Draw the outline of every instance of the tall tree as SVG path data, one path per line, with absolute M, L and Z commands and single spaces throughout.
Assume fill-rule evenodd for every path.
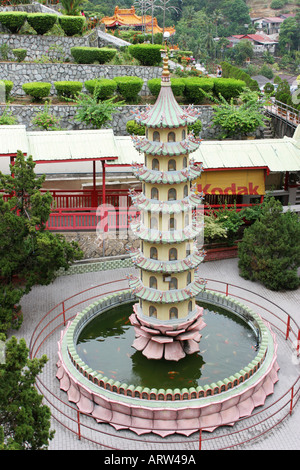
M 54 431 L 50 430 L 50 421 L 51 415 L 49 407 L 42 404 L 43 396 L 38 393 L 35 387 L 36 377 L 42 370 L 47 361 L 47 357 L 43 356 L 39 359 L 28 359 L 28 349 L 24 339 L 20 339 L 19 343 L 14 336 L 5 344 L 5 360 L 0 365 L 0 450 L 47 450 L 49 442 L 54 436 Z
M 238 247 L 239 265 L 241 276 L 247 279 L 259 281 L 263 283 L 266 287 L 272 290 L 285 290 L 298 288 L 300 283 L 297 270 L 300 265 L 300 221 L 296 212 L 289 211 L 284 213 L 281 203 L 273 198 L 268 198 L 263 205 L 260 217 L 248 228 L 244 232 L 243 238 Z
M 297 17 L 290 17 L 284 20 L 280 28 L 279 39 L 279 46 L 282 53 L 288 52 L 295 51 L 299 50 L 300 46 L 300 15 Z
M 49 217 L 51 210 L 52 197 L 50 193 L 41 194 L 40 190 L 46 176 L 36 177 L 34 170 L 35 164 L 31 156 L 25 157 L 22 152 L 18 152 L 14 165 L 11 165 L 11 175 L 6 175 L 0 172 L 0 188 L 8 197 L 6 201 L 1 193 L 0 201 L 0 331 L 6 332 L 9 327 L 20 326 L 21 319 L 19 302 L 23 294 L 29 292 L 35 284 L 46 285 L 50 283 L 57 277 L 57 273 L 60 268 L 68 269 L 73 261 L 82 257 L 82 252 L 76 242 L 66 242 L 64 235 L 54 234 L 46 230 L 46 223 Z M 18 279 L 19 284 L 15 284 Z

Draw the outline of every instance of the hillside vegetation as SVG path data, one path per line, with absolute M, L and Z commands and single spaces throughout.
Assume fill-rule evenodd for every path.
M 285 13 L 289 12 L 291 13 L 299 7 L 299 2 L 295 1 L 296 2 L 288 2 L 280 9 L 272 9 L 271 6 L 272 0 L 246 0 L 246 3 L 250 10 L 250 17 L 257 17 L 262 16 L 271 17 L 276 16 L 281 13 Z

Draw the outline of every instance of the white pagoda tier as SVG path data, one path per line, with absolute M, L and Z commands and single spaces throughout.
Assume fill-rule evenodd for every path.
M 202 195 L 196 194 L 190 183 L 201 174 L 202 167 L 189 158 L 189 153 L 195 151 L 200 144 L 200 139 L 196 139 L 192 133 L 188 134 L 188 125 L 196 121 L 200 113 L 190 105 L 185 111 L 177 104 L 172 91 L 167 57 L 165 56 L 160 93 L 155 104 L 142 113 L 135 112 L 135 120 L 146 127 L 145 137 L 133 137 L 135 148 L 144 153 L 145 158 L 144 165 L 133 164 L 133 173 L 142 183 L 142 193 L 130 192 L 133 204 L 140 214 L 139 218 L 132 221 L 131 228 L 134 235 L 141 240 L 140 249 L 131 250 L 132 259 L 136 267 L 140 269 L 140 276 L 128 276 L 130 286 L 139 300 L 134 306 L 130 321 L 135 330 L 135 339 L 132 346 L 150 359 L 164 359 L 177 361 L 189 354 L 199 352 L 200 331 L 206 326 L 202 318 L 203 310 L 195 303 L 195 296 L 205 287 L 205 282 L 199 275 L 197 269 L 204 257 L 204 252 L 198 249 L 196 239 L 203 234 L 203 217 L 197 215 L 202 204 Z

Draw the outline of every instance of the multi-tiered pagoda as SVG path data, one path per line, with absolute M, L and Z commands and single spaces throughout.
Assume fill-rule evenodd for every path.
M 198 216 L 202 201 L 202 195 L 196 194 L 190 183 L 201 174 L 202 168 L 189 159 L 189 153 L 195 151 L 200 143 L 200 139 L 196 139 L 193 134 L 188 132 L 188 125 L 196 121 L 200 113 L 190 105 L 185 111 L 176 102 L 172 90 L 167 58 L 165 56 L 160 93 L 154 106 L 148 107 L 144 113 L 135 112 L 135 120 L 146 127 L 145 137 L 133 137 L 135 147 L 145 155 L 144 165 L 133 164 L 133 173 L 142 183 L 142 193 L 131 192 L 133 204 L 140 213 L 139 219 L 135 219 L 131 224 L 131 230 L 141 241 L 140 249 L 131 251 L 131 255 L 136 267 L 140 268 L 140 277 L 129 276 L 129 283 L 139 301 L 134 307 L 134 313 L 130 316 L 130 320 L 135 329 L 134 348 L 140 351 L 149 359 L 164 359 L 177 361 L 189 354 L 199 351 L 200 331 L 205 325 L 202 318 L 203 310 L 195 303 L 195 297 L 204 287 L 205 283 L 199 275 L 196 269 L 203 260 L 204 252 L 198 249 L 196 240 L 203 230 L 203 218 Z

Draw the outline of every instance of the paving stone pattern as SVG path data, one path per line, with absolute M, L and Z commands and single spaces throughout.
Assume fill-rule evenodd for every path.
M 247 426 L 254 426 L 240 435 L 221 438 L 225 431 L 221 428 L 214 431 L 213 436 L 219 436 L 217 440 L 203 441 L 203 449 L 211 450 L 233 445 L 240 441 L 250 439 L 259 432 L 263 435 L 258 439 L 233 449 L 252 450 L 296 450 L 300 448 L 300 440 L 299 425 L 300 413 L 299 402 L 295 407 L 291 416 L 287 418 L 270 432 L 264 435 L 267 425 L 262 421 L 270 414 L 266 408 L 286 392 L 299 374 L 300 367 L 292 364 L 290 346 L 281 335 L 277 335 L 278 344 L 279 382 L 275 385 L 274 394 L 268 397 L 263 409 L 263 413 L 257 416 L 253 412 L 253 417 L 247 418 Z M 34 328 L 42 317 L 52 308 L 66 298 L 91 287 L 110 281 L 118 281 L 113 288 L 117 286 L 121 289 L 129 287 L 126 280 L 120 281 L 125 278 L 127 273 L 134 272 L 135 269 L 127 265 L 128 260 L 116 260 L 97 267 L 92 264 L 84 270 L 89 272 L 74 275 L 74 267 L 69 275 L 61 276 L 48 286 L 37 286 L 27 295 L 22 300 L 24 319 L 21 329 L 17 332 L 12 332 L 18 337 L 24 337 L 28 345 Z M 52 428 L 56 430 L 54 439 L 50 442 L 49 450 L 108 450 L 113 449 L 136 450 L 194 450 L 198 449 L 197 434 L 189 437 L 175 435 L 162 439 L 157 436 L 147 435 L 139 437 L 127 430 L 115 431 L 111 426 L 97 423 L 86 418 L 90 431 L 85 431 L 85 436 L 91 440 L 84 439 L 79 440 L 77 436 L 53 419 Z M 222 281 L 226 280 L 233 285 L 243 287 L 268 299 L 292 315 L 295 320 L 300 324 L 300 314 L 299 310 L 300 290 L 279 293 L 270 291 L 258 284 L 239 278 L 236 258 L 225 260 L 204 263 L 201 267 L 203 278 Z M 45 353 L 49 359 L 41 377 L 43 382 L 54 396 L 66 402 L 66 394 L 59 387 L 59 382 L 56 378 L 57 343 L 62 327 L 45 342 L 40 353 Z M 101 429 L 101 446 L 92 442 L 95 437 L 92 430 Z M 211 433 L 204 433 L 203 438 L 211 437 Z M 76 421 L 72 426 L 76 434 Z M 249 300 L 256 298 L 249 293 Z M 239 422 L 234 428 L 241 427 Z M 64 423 L 64 416 L 59 417 Z M 110 269 L 115 266 L 119 269 Z

